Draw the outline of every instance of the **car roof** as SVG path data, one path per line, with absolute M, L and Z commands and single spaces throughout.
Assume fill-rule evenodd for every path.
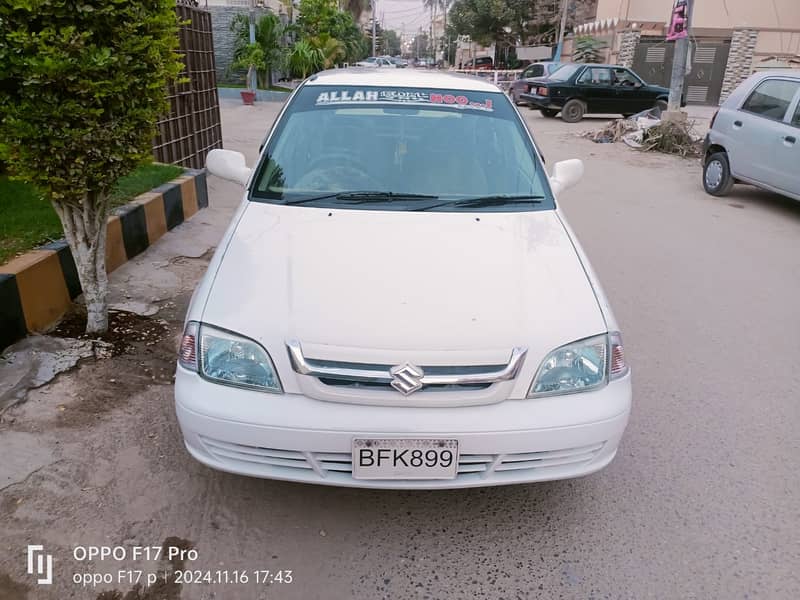
M 475 91 L 496 92 L 501 91 L 498 87 L 487 81 L 475 76 L 447 72 L 427 71 L 408 69 L 372 69 L 348 68 L 323 71 L 312 76 L 306 81 L 304 85 L 335 85 L 393 87 L 415 87 Z
M 800 70 L 792 69 L 770 69 L 768 70 L 755 72 L 739 84 L 723 103 L 722 106 L 728 108 L 732 106 L 738 106 L 756 85 L 765 79 L 773 77 L 782 78 L 788 78 L 796 80 L 800 80 Z

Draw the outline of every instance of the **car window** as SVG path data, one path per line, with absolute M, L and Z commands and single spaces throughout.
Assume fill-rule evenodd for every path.
M 798 103 L 798 105 L 795 111 L 793 118 L 792 117 L 791 123 L 793 126 L 800 127 L 800 103 Z
M 566 65 L 563 65 L 560 67 L 549 76 L 549 79 L 555 81 L 566 81 L 570 79 L 578 70 L 582 68 L 582 65 L 576 64 L 570 64 Z
M 535 64 L 537 65 L 532 65 L 529 69 L 530 73 L 529 73 L 528 77 L 539 77 L 544 74 L 544 69 L 543 65 Z
M 578 80 L 578 83 L 585 84 L 602 85 L 606 85 L 610 84 L 611 78 L 609 68 L 592 67 L 588 67 L 581 75 Z
M 487 195 L 539 196 L 541 203 L 512 203 L 486 208 L 499 211 L 543 210 L 554 206 L 542 164 L 518 115 L 506 97 L 498 92 L 438 90 L 434 89 L 307 85 L 297 92 L 278 124 L 266 148 L 251 189 L 251 200 L 279 204 L 304 202 L 303 206 L 346 207 L 379 210 L 413 210 L 420 207 L 420 201 L 401 197 L 388 203 L 375 204 L 335 198 L 336 193 L 365 191 L 398 194 L 421 194 L 434 196 L 433 204 L 451 204 L 457 200 Z M 440 210 L 462 210 L 444 207 Z
M 628 69 L 620 68 L 613 68 L 613 74 L 614 76 L 613 81 L 614 85 L 618 85 L 624 87 L 632 87 L 642 83 L 640 79 L 630 71 Z
M 768 79 L 757 86 L 742 106 L 742 110 L 776 120 L 783 120 L 792 101 L 800 86 L 800 82 L 780 79 Z

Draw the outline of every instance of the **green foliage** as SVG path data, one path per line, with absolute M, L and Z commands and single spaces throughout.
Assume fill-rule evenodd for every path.
M 249 86 L 252 80 L 253 71 L 263 71 L 268 68 L 265 59 L 264 51 L 258 43 L 252 43 L 241 49 L 238 56 L 231 64 L 232 68 L 247 68 L 247 85 Z
M 401 40 L 399 34 L 393 30 L 384 30 L 382 33 L 382 44 L 383 52 L 391 56 L 395 56 L 401 54 Z
M 300 0 L 300 15 L 297 25 L 300 40 L 304 40 L 316 48 L 320 46 L 312 41 L 326 35 L 340 42 L 344 49 L 344 55 L 341 60 L 348 62 L 354 62 L 366 56 L 369 48 L 364 35 L 356 23 L 351 13 L 339 10 L 337 0 Z M 322 68 L 324 61 L 320 61 L 315 68 Z
M 10 172 L 37 186 L 51 201 L 75 205 L 87 198 L 102 198 L 119 177 L 129 172 L 143 159 L 150 156 L 156 119 L 167 110 L 167 84 L 176 79 L 183 67 L 177 52 L 177 23 L 174 0 L 16 0 L 0 4 L 0 137 L 6 146 L 4 157 Z
M 322 68 L 327 69 L 332 68 L 337 64 L 343 61 L 346 56 L 346 50 L 344 44 L 340 41 L 328 34 L 324 33 L 309 39 L 308 41 L 311 46 L 317 50 L 322 61 Z
M 286 58 L 286 49 L 282 43 L 288 31 L 277 16 L 271 13 L 262 16 L 255 22 L 255 43 L 261 50 L 260 54 L 253 54 L 249 39 L 249 16 L 244 13 L 238 13 L 233 19 L 230 27 L 235 36 L 232 68 L 249 68 L 250 64 L 259 64 L 255 68 L 266 82 L 267 89 L 272 87 L 272 71 L 284 67 Z M 247 61 L 245 56 L 257 61 L 253 63 Z M 248 86 L 250 79 L 248 75 Z
M 583 63 L 599 63 L 603 62 L 603 54 L 602 50 L 608 45 L 603 41 L 590 36 L 580 36 L 575 38 L 572 58 L 574 62 Z
M 290 68 L 294 76 L 305 79 L 309 75 L 315 71 L 320 69 L 324 61 L 324 58 L 319 49 L 315 48 L 309 41 L 302 39 L 294 44 L 289 54 L 288 60 Z

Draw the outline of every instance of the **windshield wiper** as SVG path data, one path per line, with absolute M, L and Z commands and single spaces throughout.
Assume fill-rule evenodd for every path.
M 286 202 L 285 204 L 290 205 L 302 204 L 329 199 L 333 199 L 345 201 L 349 204 L 361 204 L 379 202 L 410 200 L 438 199 L 437 195 L 431 195 L 377 191 L 352 191 L 348 192 L 341 192 L 322 195 L 309 198 L 305 198 Z
M 531 203 L 536 204 L 541 203 L 545 196 L 537 195 L 488 195 L 471 198 L 466 198 L 449 202 L 440 203 L 432 206 L 423 207 L 416 210 L 424 211 L 442 207 L 469 208 L 476 208 L 492 206 L 501 206 L 506 204 L 523 203 L 527 204 Z

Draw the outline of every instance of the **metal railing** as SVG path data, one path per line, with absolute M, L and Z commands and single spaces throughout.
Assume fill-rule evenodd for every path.
M 512 82 L 516 80 L 522 72 L 522 70 L 491 70 L 469 69 L 452 69 L 451 72 L 456 72 L 478 77 L 483 79 L 487 79 L 505 91 L 508 91 Z

